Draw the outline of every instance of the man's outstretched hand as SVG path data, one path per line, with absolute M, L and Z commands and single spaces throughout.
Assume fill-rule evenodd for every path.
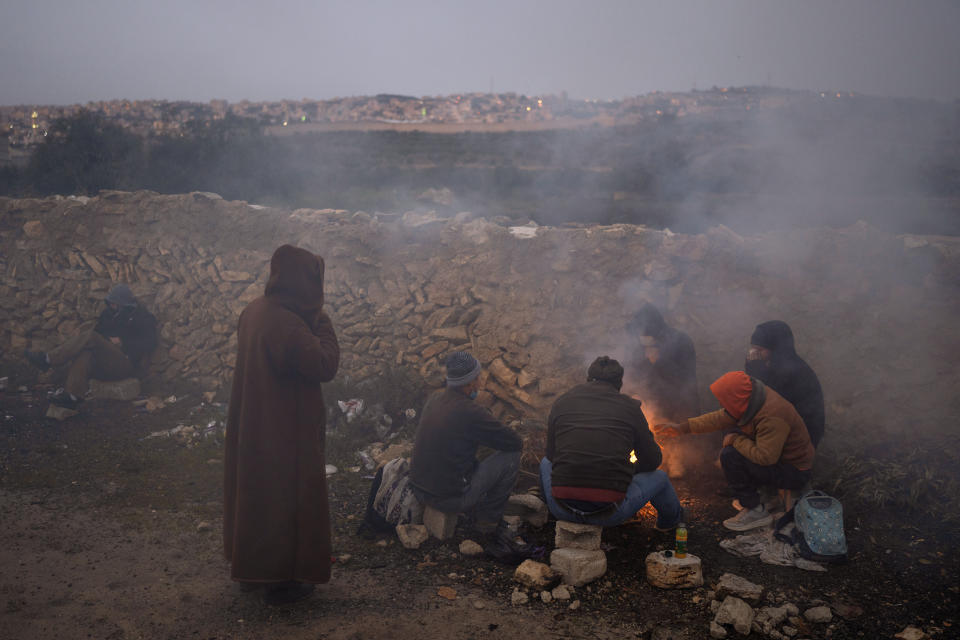
M 654 435 L 658 438 L 674 438 L 689 433 L 689 427 L 684 423 L 661 423 L 654 425 Z

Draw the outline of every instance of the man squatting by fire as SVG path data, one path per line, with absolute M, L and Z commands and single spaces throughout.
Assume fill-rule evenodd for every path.
M 655 424 L 655 431 L 659 437 L 676 437 L 681 435 L 725 431 L 720 458 L 722 470 L 735 496 L 734 507 L 740 510 L 737 515 L 724 521 L 724 526 L 735 531 L 743 531 L 772 524 L 773 517 L 760 498 L 759 489 L 770 486 L 780 489 L 798 490 L 810 482 L 815 451 L 804 422 L 792 404 L 775 391 L 742 371 L 732 371 L 718 378 L 710 387 L 722 409 L 677 423 Z

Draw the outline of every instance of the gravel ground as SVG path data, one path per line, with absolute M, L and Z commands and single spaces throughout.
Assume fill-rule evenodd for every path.
M 328 460 L 341 470 L 329 478 L 336 557 L 333 579 L 308 600 L 283 607 L 264 607 L 257 594 L 244 594 L 230 582 L 220 543 L 222 444 L 218 428 L 223 419 L 223 406 L 200 404 L 198 395 L 183 397 L 150 414 L 126 402 L 88 402 L 78 416 L 60 423 L 43 417 L 47 388 L 8 368 L 9 386 L 0 396 L 0 588 L 0 638 L 658 638 L 706 638 L 711 618 L 708 590 L 723 572 L 732 572 L 767 587 L 767 603 L 793 602 L 802 610 L 824 603 L 833 609 L 833 621 L 801 627 L 799 638 L 889 638 L 911 624 L 938 638 L 960 637 L 957 537 L 956 523 L 846 501 L 844 507 L 851 561 L 820 574 L 735 558 L 717 546 L 729 534 L 720 523 L 732 514 L 728 501 L 713 495 L 721 480 L 713 471 L 675 484 L 691 512 L 690 551 L 703 559 L 704 589 L 662 592 L 645 583 L 644 556 L 671 543 L 652 529 L 652 515 L 643 511 L 635 522 L 603 531 L 609 567 L 603 579 L 575 590 L 576 610 L 567 602 L 542 603 L 532 592 L 529 604 L 511 606 L 512 567 L 458 555 L 459 535 L 445 544 L 431 540 L 417 550 L 405 550 L 392 535 L 369 541 L 356 535 L 369 485 L 345 441 L 330 447 L 343 458 Z M 553 538 L 553 523 L 526 534 L 549 549 Z M 197 435 L 147 437 L 179 426 L 197 427 Z M 213 423 L 207 438 L 199 433 Z

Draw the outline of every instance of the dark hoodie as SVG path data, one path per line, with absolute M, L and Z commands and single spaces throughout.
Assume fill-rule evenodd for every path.
M 745 364 L 745 373 L 758 379 L 777 392 L 793 405 L 807 427 L 812 443 L 816 447 L 823 436 L 825 428 L 825 415 L 822 388 L 816 375 L 809 365 L 796 354 L 792 331 L 788 324 L 782 321 L 770 321 L 758 324 L 751 338 L 751 344 L 768 349 L 771 353 L 768 361 L 756 360 L 748 360 Z
M 640 398 L 657 411 L 661 419 L 672 422 L 678 422 L 700 414 L 696 374 L 696 356 L 693 343 L 688 335 L 667 325 L 659 311 L 652 305 L 648 304 L 641 308 L 628 327 L 628 331 L 637 336 L 651 336 L 656 340 L 659 353 L 657 363 L 650 363 L 642 346 L 635 351 L 628 376 L 641 386 Z
M 104 300 L 118 306 L 112 309 L 108 306 L 100 315 L 94 329 L 99 334 L 107 338 L 117 337 L 121 338 L 121 348 L 133 365 L 137 366 L 144 357 L 155 349 L 157 344 L 157 325 L 156 318 L 142 306 L 138 302 L 127 285 L 118 283 L 110 291 Z

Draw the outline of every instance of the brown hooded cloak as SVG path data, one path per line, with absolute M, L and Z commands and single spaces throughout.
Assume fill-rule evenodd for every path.
M 330 381 L 338 371 L 339 347 L 330 318 L 322 311 L 324 259 L 303 249 L 284 244 L 273 255 L 265 295 L 251 302 L 241 314 L 238 326 L 238 350 L 228 414 L 225 451 L 224 502 L 224 546 L 233 579 L 248 582 L 279 582 L 292 580 L 321 584 L 329 581 L 331 541 L 325 469 L 325 409 L 320 383 Z

